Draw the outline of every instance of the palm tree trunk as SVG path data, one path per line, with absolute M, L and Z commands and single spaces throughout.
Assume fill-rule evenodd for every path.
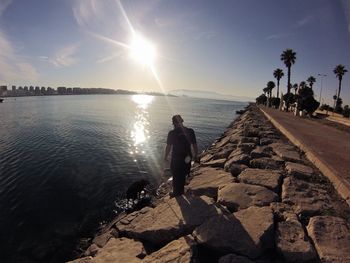
M 280 80 L 278 77 L 277 82 L 277 98 L 279 98 L 279 88 Z
M 338 93 L 337 99 L 341 98 L 340 97 L 341 85 L 342 79 L 340 76 L 339 80 L 339 84 Z
M 288 77 L 287 86 L 288 84 L 287 89 L 287 95 L 288 93 L 287 98 L 286 106 L 287 108 L 287 112 L 289 109 L 289 105 L 290 89 L 290 84 L 291 70 L 291 66 L 289 66 L 288 69 Z

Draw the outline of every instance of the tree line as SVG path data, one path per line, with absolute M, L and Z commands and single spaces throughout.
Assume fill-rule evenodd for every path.
M 321 104 L 314 97 L 313 86 L 317 79 L 313 76 L 308 77 L 306 81 L 301 81 L 298 85 L 298 83 L 291 84 L 291 70 L 296 61 L 296 52 L 291 49 L 287 49 L 282 52 L 280 57 L 287 69 L 287 93 L 280 97 L 280 82 L 284 75 L 284 71 L 280 68 L 275 69 L 273 72 L 273 76 L 276 80 L 277 84 L 277 88 L 276 97 L 272 97 L 272 91 L 276 86 L 275 82 L 271 80 L 267 82 L 266 87 L 263 88 L 263 94 L 256 98 L 257 104 L 264 104 L 270 107 L 281 108 L 287 111 L 291 110 L 300 111 L 306 111 L 306 113 L 312 114 Z M 338 87 L 337 94 L 333 96 L 334 102 L 334 111 L 341 113 L 349 108 L 348 106 L 342 107 L 342 100 L 340 96 L 341 92 L 343 77 L 347 71 L 344 65 L 340 64 L 334 68 L 333 72 L 338 80 Z M 323 109 L 326 105 L 322 105 Z M 294 94 L 292 91 L 293 88 Z

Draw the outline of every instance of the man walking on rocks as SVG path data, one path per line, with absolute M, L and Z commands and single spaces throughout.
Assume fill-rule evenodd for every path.
M 194 130 L 190 128 L 183 126 L 184 121 L 180 115 L 174 115 L 172 118 L 172 122 L 175 128 L 168 133 L 166 149 L 165 150 L 164 160 L 168 162 L 168 157 L 171 151 L 171 158 L 170 167 L 173 177 L 173 196 L 181 196 L 184 192 L 184 188 L 186 177 L 190 171 L 192 158 L 194 161 L 198 161 L 198 151 L 196 139 Z

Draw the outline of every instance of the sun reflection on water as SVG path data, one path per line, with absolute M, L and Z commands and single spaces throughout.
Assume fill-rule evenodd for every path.
M 137 104 L 136 110 L 135 121 L 133 125 L 133 128 L 131 132 L 131 137 L 133 141 L 134 145 L 133 144 L 134 148 L 131 152 L 132 154 L 137 153 L 144 153 L 144 150 L 139 151 L 139 147 L 141 147 L 146 143 L 150 136 L 149 135 L 149 123 L 148 118 L 149 118 L 147 109 L 152 102 L 154 98 L 153 96 L 147 95 L 133 95 L 131 100 Z

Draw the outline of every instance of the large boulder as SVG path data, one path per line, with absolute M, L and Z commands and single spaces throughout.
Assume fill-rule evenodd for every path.
M 287 162 L 285 165 L 286 170 L 288 174 L 296 177 L 302 179 L 306 179 L 310 178 L 313 174 L 314 172 L 312 168 L 308 166 L 301 164 L 297 163 Z
M 196 252 L 196 243 L 191 235 L 189 235 L 173 241 L 168 244 L 164 247 L 148 256 L 143 259 L 142 263 L 188 263 L 195 262 Z
M 218 195 L 218 202 L 223 205 L 227 207 L 231 211 L 235 211 L 247 208 L 251 206 L 266 206 L 273 202 L 278 200 L 277 194 L 270 190 L 264 187 L 260 186 L 241 183 L 232 183 L 219 188 Z
M 250 163 L 250 167 L 255 168 L 264 169 L 268 169 L 277 170 L 281 169 L 281 163 L 278 161 L 272 158 L 267 157 L 264 157 L 260 158 L 256 158 L 251 160 Z
M 232 152 L 232 151 L 236 149 L 237 145 L 232 143 L 227 143 L 222 149 L 218 149 L 217 152 L 214 153 L 213 159 L 220 159 L 227 158 Z
M 243 171 L 238 177 L 239 181 L 244 183 L 258 185 L 263 186 L 275 192 L 278 192 L 280 188 L 281 183 L 282 175 L 281 171 L 274 170 L 260 169 L 252 169 L 248 168 Z
M 274 143 L 270 145 L 275 153 L 280 157 L 286 161 L 296 162 L 300 162 L 301 161 L 300 154 L 295 150 L 293 149 L 295 148 L 287 144 L 279 143 Z
M 194 230 L 193 234 L 194 238 L 198 243 L 203 245 L 219 253 L 235 253 L 246 256 L 253 259 L 260 256 L 260 249 L 256 245 L 242 225 L 240 221 L 233 215 L 221 215 L 210 218 L 201 225 Z
M 252 159 L 266 157 L 271 157 L 271 148 L 266 146 L 260 146 L 256 147 L 253 151 L 251 151 L 250 155 Z
M 311 183 L 298 179 L 294 177 L 288 177 L 284 179 L 282 187 L 282 202 L 289 204 L 292 206 L 295 213 L 308 216 L 313 215 L 318 215 L 331 208 L 329 196 L 324 186 L 318 183 Z
M 183 195 L 178 197 L 165 200 L 153 209 L 150 209 L 143 213 L 143 209 L 135 214 L 131 214 L 116 224 L 116 227 L 123 235 L 140 240 L 149 242 L 157 246 L 160 246 L 168 243 L 173 240 L 191 233 L 195 227 L 202 224 L 205 220 L 211 217 L 222 213 L 222 210 L 215 204 L 214 200 L 206 196 L 196 197 L 190 197 Z
M 256 146 L 254 143 L 239 143 L 237 146 L 237 148 L 241 150 L 244 154 L 250 154 L 251 152 Z
M 283 221 L 278 223 L 276 234 L 276 247 L 279 254 L 283 257 L 286 262 L 295 263 L 310 262 L 317 259 L 317 255 L 313 247 L 305 234 L 303 227 L 299 221 L 295 220 L 289 220 L 287 221 Z
M 95 257 L 87 257 L 78 259 L 70 262 L 71 263 L 96 263 L 117 262 L 122 262 L 139 263 L 143 262 L 139 259 L 145 256 L 145 251 L 142 243 L 131 239 L 123 238 L 111 238 L 103 248 L 99 249 Z
M 213 167 L 224 168 L 224 166 L 226 162 L 226 158 L 222 158 L 224 159 L 217 159 L 211 160 L 207 162 L 203 162 L 202 165 L 202 166 Z
M 260 254 L 262 254 L 264 250 L 271 249 L 274 247 L 274 220 L 272 210 L 270 207 L 259 207 L 253 206 L 246 209 L 238 211 L 234 215 L 240 222 L 254 243 L 256 248 L 258 249 Z
M 242 137 L 240 141 L 240 143 L 252 143 L 256 145 L 259 144 L 259 138 L 257 137 Z
M 350 227 L 344 219 L 336 217 L 328 216 L 317 216 L 311 218 L 307 227 L 307 231 L 314 243 L 319 256 L 322 262 L 328 262 L 341 263 L 350 262 Z
M 206 167 L 200 168 L 196 172 L 194 176 L 186 188 L 188 192 L 192 193 L 198 196 L 205 195 L 216 199 L 219 186 L 228 184 L 235 181 L 235 178 L 231 174 L 227 172 L 222 169 L 218 169 Z
M 255 261 L 253 261 L 246 257 L 241 256 L 234 254 L 229 254 L 224 256 L 219 259 L 218 263 L 255 263 Z

